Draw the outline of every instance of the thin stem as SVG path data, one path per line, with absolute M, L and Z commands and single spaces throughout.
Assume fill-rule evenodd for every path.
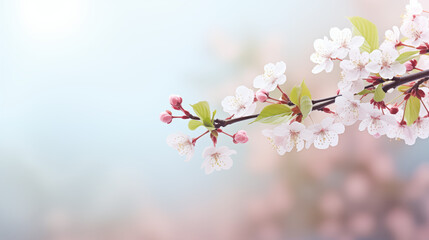
M 279 103 L 282 103 L 287 104 L 287 102 L 283 100 L 279 100 L 268 96 L 268 99 L 275 101 Z
M 404 95 L 404 93 L 402 93 L 387 103 L 388 104 L 394 103 L 396 100 Z
M 423 101 L 420 99 L 420 101 L 424 107 L 428 114 L 429 114 L 429 110 L 428 109 L 425 105 Z
M 287 97 L 287 94 L 281 89 L 279 85 L 277 85 L 277 87 L 282 94 Z
M 405 44 L 401 42 L 399 46 L 403 46 L 411 48 L 416 48 L 416 47 L 406 44 Z
M 233 135 L 227 133 L 223 131 L 220 132 L 232 138 L 234 138 Z
M 194 145 L 196 141 L 200 138 L 208 133 L 210 131 L 207 131 L 205 132 L 196 138 L 193 139 L 192 142 Z

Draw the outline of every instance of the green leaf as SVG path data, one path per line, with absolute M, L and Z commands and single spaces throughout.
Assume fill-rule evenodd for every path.
M 202 101 L 192 105 L 191 105 L 194 111 L 199 118 L 204 122 L 204 120 L 206 120 L 210 121 L 210 109 L 209 105 L 207 101 Z
M 190 120 L 188 124 L 188 128 L 191 130 L 194 130 L 203 125 L 204 124 L 200 121 L 196 120 Z
M 273 104 L 267 106 L 263 109 L 259 115 L 252 123 L 255 122 L 267 123 L 272 124 L 277 124 L 281 123 L 290 119 L 290 116 L 292 112 L 290 108 L 286 105 L 282 104 Z
M 311 101 L 311 95 L 310 91 L 306 85 L 304 81 L 302 81 L 300 88 L 301 86 L 301 96 L 308 96 Z
M 298 106 L 299 106 L 301 93 L 302 91 L 301 87 L 295 86 L 291 91 L 289 98 L 291 102 Z
M 377 27 L 371 22 L 368 20 L 361 17 L 348 17 L 349 21 L 353 24 L 354 28 L 353 31 L 354 35 L 359 35 L 364 37 L 365 41 L 361 48 L 362 51 L 372 52 L 374 50 L 379 48 L 379 39 Z
M 373 90 L 365 89 L 360 92 L 356 94 L 359 95 L 365 95 L 370 93 L 374 93 L 375 90 L 371 89 Z
M 383 87 L 382 84 L 379 84 L 375 90 L 373 99 L 375 100 L 373 101 L 379 102 L 383 101 L 384 97 L 385 97 L 385 93 L 383 89 L 381 88 Z
M 418 53 L 420 53 L 420 51 L 407 51 L 409 52 L 405 52 L 399 55 L 399 57 L 395 60 L 402 64 L 412 59 L 417 56 Z
M 203 125 L 209 130 L 213 130 L 215 129 L 213 124 L 211 120 L 209 118 L 208 120 L 204 119 L 203 121 Z
M 302 114 L 304 120 L 312 110 L 313 105 L 310 97 L 306 95 L 307 96 L 302 96 L 300 102 L 300 110 Z
M 214 110 L 212 114 L 212 123 L 214 121 L 214 117 L 215 117 L 217 110 Z
M 417 97 L 413 96 L 409 96 L 411 97 L 407 100 L 405 108 L 405 119 L 407 123 L 407 125 L 411 125 L 412 124 L 418 119 L 420 110 L 420 101 Z
M 403 92 L 405 92 L 411 88 L 412 87 L 408 86 L 403 85 L 398 87 L 398 91 Z
M 200 119 L 201 120 L 203 125 L 209 130 L 213 130 L 215 129 L 211 118 L 211 114 L 209 105 L 207 101 L 202 101 L 192 105 L 191 105 L 193 109 L 196 114 Z M 213 115 L 214 116 L 215 112 Z

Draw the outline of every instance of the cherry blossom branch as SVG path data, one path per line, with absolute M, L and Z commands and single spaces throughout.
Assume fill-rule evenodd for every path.
M 420 72 L 400 77 L 396 77 L 392 78 L 392 82 L 383 86 L 383 90 L 386 92 L 397 87 L 413 81 L 423 79 L 422 83 L 429 80 L 429 69 Z M 227 120 L 215 119 L 214 122 L 215 128 L 225 127 L 232 124 L 243 121 L 255 118 L 259 116 L 259 114 L 256 114 L 243 117 Z M 330 97 L 316 100 L 313 100 L 313 104 L 317 104 L 313 106 L 313 111 L 317 110 L 322 111 L 325 107 L 330 105 L 334 103 L 336 98 L 342 95 L 338 95 Z M 374 84 L 365 86 L 366 89 L 374 86 Z M 384 81 L 390 81 L 389 79 Z

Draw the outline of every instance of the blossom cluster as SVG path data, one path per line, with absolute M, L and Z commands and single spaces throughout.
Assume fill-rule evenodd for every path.
M 171 95 L 170 102 L 173 109 L 183 112 L 184 116 L 174 116 L 168 110 L 160 114 L 160 121 L 170 124 L 174 118 L 189 119 L 189 127 L 192 131 L 201 126 L 206 128 L 205 132 L 197 138 L 192 138 L 184 134 L 176 134 L 168 137 L 167 142 L 188 160 L 193 156 L 195 144 L 200 137 L 208 134 L 213 142 L 213 147 L 207 147 L 203 153 L 205 173 L 210 173 L 216 170 L 229 169 L 233 162 L 230 156 L 236 152 L 225 146 L 216 148 L 218 136 L 222 134 L 232 138 L 232 143 L 245 143 L 249 140 L 247 134 L 243 129 L 232 135 L 225 132 L 222 128 L 234 123 L 254 118 L 254 122 L 277 125 L 272 129 L 263 129 L 263 135 L 267 137 L 277 152 L 282 155 L 295 149 L 298 151 L 313 146 L 318 149 L 324 149 L 336 146 L 339 141 L 339 135 L 345 132 L 345 127 L 359 122 L 359 131 L 367 130 L 369 134 L 377 138 L 384 135 L 393 139 L 403 139 L 408 146 L 414 144 L 417 138 L 429 138 L 429 88 L 425 85 L 429 78 L 429 19 L 418 0 L 411 0 L 406 9 L 401 26 L 386 31 L 384 41 L 379 45 L 377 28 L 368 20 L 358 17 L 349 18 L 354 28 L 332 28 L 329 33 L 330 37 L 315 40 L 314 45 L 315 52 L 309 58 L 314 64 L 313 73 L 332 72 L 336 61 L 341 69 L 341 79 L 338 83 L 337 95 L 329 98 L 313 100 L 310 91 L 303 81 L 300 86 L 295 86 L 288 94 L 280 87 L 287 81 L 285 62 L 270 63 L 264 66 L 263 74 L 256 76 L 253 81 L 253 89 L 242 85 L 237 88 L 234 96 L 227 96 L 221 103 L 224 111 L 230 115 L 226 120 L 214 119 L 216 112 L 211 112 L 207 102 L 200 102 L 192 106 L 196 116 L 182 107 L 182 97 Z M 306 120 L 314 111 L 322 111 L 326 116 L 321 122 L 308 124 Z M 266 105 L 260 113 L 254 115 L 258 103 Z M 280 99 L 272 98 L 272 92 L 278 90 L 282 94 Z M 334 108 L 328 108 L 332 103 Z

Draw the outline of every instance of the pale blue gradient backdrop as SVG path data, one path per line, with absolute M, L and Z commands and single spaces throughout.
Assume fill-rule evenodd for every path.
M 299 79 L 315 79 L 310 72 L 312 66 L 309 62 L 313 41 L 327 34 L 331 26 L 348 27 L 346 16 L 360 15 L 366 17 L 370 15 L 358 1 L 232 1 L 227 0 L 207 1 L 146 1 L 80 0 L 64 23 L 59 20 L 66 11 L 59 5 L 50 8 L 46 0 L 39 1 L 44 7 L 35 10 L 23 9 L 29 1 L 1 0 L 0 5 L 1 10 L 0 55 L 0 216 L 1 236 L 12 236 L 25 238 L 26 234 L 41 232 L 40 221 L 51 209 L 71 209 L 91 218 L 109 219 L 124 215 L 149 202 L 158 207 L 176 212 L 180 209 L 189 209 L 199 202 L 208 202 L 227 192 L 244 191 L 252 185 L 270 178 L 270 175 L 255 177 L 248 173 L 245 166 L 248 146 L 239 146 L 233 169 L 206 176 L 200 168 L 202 148 L 210 142 L 204 139 L 191 162 L 187 163 L 166 145 L 165 138 L 171 133 L 179 131 L 187 132 L 186 121 L 178 121 L 168 126 L 159 122 L 159 113 L 168 108 L 168 96 L 173 93 L 182 95 L 187 105 L 202 100 L 218 101 L 220 97 L 232 93 L 231 89 L 208 95 L 213 84 L 229 82 L 228 76 L 244 70 L 227 64 L 216 58 L 208 44 L 210 33 L 218 28 L 242 42 L 260 43 L 266 35 L 279 34 L 285 46 L 279 54 L 287 64 L 289 70 Z M 401 7 L 395 7 L 383 22 L 381 17 L 377 17 L 381 26 L 390 26 L 392 21 L 400 22 Z M 428 143 L 421 140 L 412 148 L 416 153 Z M 57 20 L 59 25 L 51 28 L 39 24 L 56 24 Z M 406 1 L 396 1 L 403 7 Z M 246 84 L 251 87 L 251 77 Z

